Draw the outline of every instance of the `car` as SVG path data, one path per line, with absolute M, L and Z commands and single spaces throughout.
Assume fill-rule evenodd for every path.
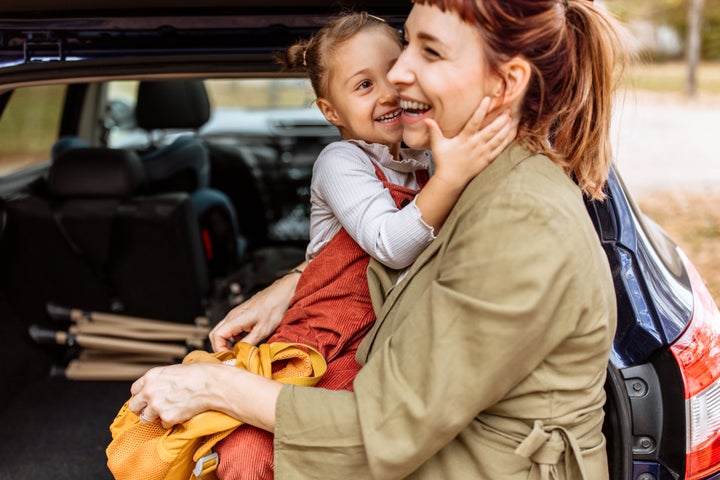
M 0 5 L 0 366 L 0 478 L 109 479 L 104 450 L 110 440 L 108 426 L 129 393 L 130 382 L 149 364 L 176 361 L 186 349 L 208 347 L 203 335 L 231 308 L 301 261 L 308 238 L 309 181 L 314 160 L 323 146 L 339 137 L 313 105 L 312 92 L 303 76 L 281 71 L 272 54 L 311 33 L 344 8 L 364 9 L 401 28 L 411 5 L 408 0 L 306 1 L 175 0 L 73 1 L 28 0 Z M 618 325 L 608 366 L 605 430 L 612 480 L 720 479 L 720 312 L 696 268 L 672 239 L 638 208 L 616 169 L 611 172 L 605 201 L 585 202 L 611 266 L 617 296 Z M 165 342 L 166 326 L 186 333 Z

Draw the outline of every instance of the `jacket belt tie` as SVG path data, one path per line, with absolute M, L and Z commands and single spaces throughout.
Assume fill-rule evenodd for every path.
M 556 480 L 560 478 L 582 480 L 587 478 L 585 473 L 581 450 L 576 438 L 567 429 L 557 426 L 545 426 L 541 420 L 536 420 L 530 433 L 523 439 L 515 450 L 516 454 L 528 459 L 533 463 L 529 478 L 533 480 Z M 562 457 L 564 461 L 564 478 L 558 475 L 557 466 Z

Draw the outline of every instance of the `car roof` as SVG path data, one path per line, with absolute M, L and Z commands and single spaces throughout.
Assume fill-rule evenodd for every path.
M 148 75 L 185 73 L 189 75 L 219 70 L 232 74 L 272 73 L 280 69 L 273 59 L 273 54 L 302 38 L 306 38 L 332 17 L 349 10 L 363 10 L 386 19 L 400 28 L 412 4 L 410 0 L 305 0 L 301 2 L 288 0 L 69 0 L 26 0 L 0 2 L 0 88 L 32 82 L 87 78 L 99 75 L 106 77 L 128 73 Z
M 75 0 L 60 1 L 54 0 L 4 1 L 0 6 L 0 17 L 9 18 L 41 15 L 47 17 L 67 16 L 112 15 L 147 14 L 197 11 L 210 12 L 238 12 L 254 14 L 273 12 L 321 11 L 364 10 L 373 12 L 394 11 L 410 11 L 411 0 L 304 0 L 300 2 L 296 0 L 206 0 Z

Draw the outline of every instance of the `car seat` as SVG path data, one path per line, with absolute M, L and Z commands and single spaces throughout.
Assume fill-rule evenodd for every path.
M 239 266 L 246 249 L 247 241 L 240 231 L 234 206 L 223 192 L 209 187 L 210 179 L 210 164 L 208 148 L 198 136 L 186 135 L 177 138 L 169 145 L 142 153 L 141 157 L 147 179 L 146 192 L 153 193 L 183 191 L 188 192 L 198 220 L 210 279 L 222 278 L 235 271 Z
M 73 148 L 59 155 L 51 164 L 47 180 L 46 195 L 31 193 L 8 199 L 6 205 L 8 219 L 3 251 L 8 252 L 3 259 L 2 280 L 10 301 L 22 316 L 36 322 L 45 318 L 45 306 L 51 302 L 88 310 L 107 311 L 180 322 L 191 322 L 204 311 L 209 285 L 200 232 L 189 194 L 185 192 L 141 195 L 145 177 L 141 159 L 132 151 L 101 148 Z
M 165 80 L 161 81 L 144 81 L 139 84 L 135 111 L 136 125 L 146 131 L 151 143 L 157 145 L 142 154 L 152 188 L 167 188 L 173 185 L 191 192 L 194 206 L 198 209 L 211 276 L 216 277 L 225 275 L 237 268 L 247 249 L 255 246 L 258 231 L 266 230 L 264 223 L 264 211 L 255 180 L 238 150 L 227 146 L 217 145 L 202 139 L 197 134 L 198 129 L 207 122 L 210 116 L 210 103 L 203 80 Z M 215 182 L 227 187 L 222 179 L 214 181 L 212 176 L 225 177 L 228 173 L 224 166 L 228 163 L 232 164 L 237 185 L 222 189 L 215 188 Z M 240 213 L 230 195 L 250 195 L 254 200 L 243 205 Z M 190 158 L 198 159 L 200 155 L 192 155 L 189 150 L 202 150 L 205 163 L 191 164 Z M 178 134 L 182 135 L 166 146 L 162 146 L 163 138 Z M 193 185 L 189 177 L 196 179 L 196 190 L 192 190 Z M 236 242 L 231 242 L 231 234 L 234 229 Z M 181 170 L 180 164 L 194 167 Z
M 247 247 L 247 239 L 241 234 L 235 209 L 229 198 L 221 191 L 210 188 L 210 163 L 208 146 L 194 133 L 198 126 L 206 122 L 209 117 L 209 101 L 202 81 L 182 81 L 140 82 L 135 115 L 138 126 L 145 130 L 148 136 L 149 147 L 138 150 L 145 173 L 144 192 L 150 194 L 173 192 L 188 192 L 197 215 L 210 279 L 219 279 L 237 270 Z M 78 137 L 66 136 L 57 140 L 51 151 L 53 159 L 68 149 L 89 145 Z
M 211 108 L 206 88 L 203 80 L 172 80 L 144 81 L 139 84 L 135 111 L 136 125 L 148 132 L 151 142 L 162 142 L 162 135 L 176 134 L 180 131 L 197 133 L 210 117 Z M 230 206 L 235 212 L 240 232 L 246 241 L 248 249 L 253 249 L 266 245 L 268 227 L 265 215 L 265 205 L 258 184 L 244 155 L 245 150 L 239 146 L 221 144 L 205 139 L 201 139 L 209 155 L 209 184 L 205 186 L 218 190 L 228 199 Z M 153 163 L 165 163 L 157 160 Z

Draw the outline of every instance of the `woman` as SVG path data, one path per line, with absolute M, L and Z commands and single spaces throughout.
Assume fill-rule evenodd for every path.
M 357 347 L 374 322 L 375 316 L 368 288 L 366 270 L 371 257 L 391 268 L 404 268 L 411 264 L 434 237 L 466 185 L 515 138 L 509 115 L 503 115 L 485 129 L 477 129 L 485 112 L 482 106 L 464 133 L 441 143 L 444 148 L 432 161 L 429 151 L 401 148 L 402 126 L 396 88 L 387 80 L 387 73 L 402 51 L 402 42 L 397 30 L 383 20 L 363 12 L 344 14 L 330 21 L 311 38 L 293 45 L 277 58 L 289 70 L 305 72 L 311 80 L 318 108 L 330 123 L 338 127 L 342 140 L 327 145 L 314 163 L 311 190 L 310 239 L 307 250 L 308 265 L 295 270 L 288 275 L 302 274 L 296 286 L 294 298 L 281 323 L 265 341 L 299 343 L 312 347 L 321 353 L 327 364 L 327 370 L 316 386 L 333 390 L 352 389 L 352 382 L 360 367 L 355 359 Z M 218 475 L 223 478 L 259 479 L 273 477 L 273 436 L 265 431 L 244 424 L 215 447 L 220 459 Z M 228 322 L 233 328 L 230 334 L 238 338 L 240 332 L 231 312 Z M 252 338 L 258 332 L 252 329 L 242 341 L 258 343 Z
M 219 410 L 275 433 L 275 470 L 278 478 L 438 478 L 525 479 L 529 478 L 600 479 L 609 476 L 602 432 L 605 372 L 615 326 L 615 299 L 609 267 L 584 207 L 583 193 L 600 199 L 610 164 L 609 132 L 614 67 L 623 54 L 617 31 L 611 19 L 589 0 L 497 0 L 455 1 L 416 1 L 406 23 L 407 46 L 388 76 L 400 90 L 406 143 L 413 147 L 429 147 L 428 120 L 435 120 L 447 137 L 459 131 L 485 95 L 492 97 L 496 113 L 508 107 L 519 121 L 518 140 L 467 186 L 434 242 L 402 276 L 371 261 L 368 274 L 378 320 L 358 350 L 357 360 L 364 366 L 354 381 L 354 392 L 291 387 L 224 366 L 194 365 L 153 370 L 133 385 L 132 410 L 174 425 L 207 408 Z

